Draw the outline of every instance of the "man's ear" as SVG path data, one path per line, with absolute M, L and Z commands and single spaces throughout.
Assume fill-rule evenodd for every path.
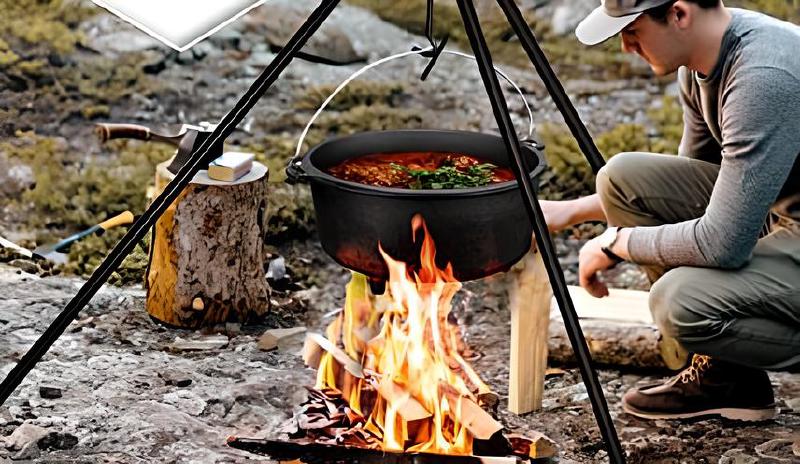
M 676 25 L 681 29 L 686 29 L 691 25 L 693 18 L 693 12 L 690 3 L 680 0 L 675 2 L 671 8 L 669 14 L 669 19 L 675 22 Z

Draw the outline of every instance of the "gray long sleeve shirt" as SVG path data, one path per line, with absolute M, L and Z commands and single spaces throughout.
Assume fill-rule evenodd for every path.
M 800 40 L 800 27 L 758 13 L 730 8 L 733 18 L 724 36 L 718 62 L 708 77 L 681 67 L 678 75 L 684 112 L 684 132 L 678 155 L 700 159 L 721 165 L 707 209 L 702 217 L 680 223 L 649 227 L 637 227 L 632 230 L 628 245 L 632 261 L 642 264 L 655 264 L 668 267 L 691 266 L 734 268 L 742 266 L 749 260 L 771 206 L 779 199 L 800 192 Z

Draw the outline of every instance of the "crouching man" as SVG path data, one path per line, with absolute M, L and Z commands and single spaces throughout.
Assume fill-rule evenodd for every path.
M 595 274 L 623 260 L 641 264 L 651 280 L 650 307 L 663 337 L 669 337 L 693 357 L 684 371 L 663 383 L 631 390 L 622 398 L 624 411 L 645 418 L 685 418 L 709 415 L 745 420 L 764 420 L 776 415 L 771 385 L 765 370 L 800 370 L 800 122 L 800 27 L 751 11 L 725 7 L 720 0 L 603 0 L 602 5 L 581 22 L 576 33 L 580 41 L 591 46 L 620 33 L 623 51 L 639 54 L 659 76 L 677 71 L 684 114 L 684 130 L 678 156 L 646 153 L 624 153 L 614 156 L 597 176 L 597 194 L 571 201 L 541 202 L 552 231 L 589 220 L 606 221 L 610 227 L 600 236 L 588 242 L 580 251 L 580 284 L 596 297 L 606 296 L 608 291 Z

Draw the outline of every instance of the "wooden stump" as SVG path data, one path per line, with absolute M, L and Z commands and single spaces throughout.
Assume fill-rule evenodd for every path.
M 196 328 L 227 322 L 250 322 L 260 319 L 270 308 L 270 294 L 265 275 L 264 239 L 267 227 L 267 188 L 268 174 L 264 165 L 256 164 L 250 174 L 234 183 L 224 183 L 210 180 L 202 170 L 159 219 L 155 226 L 150 264 L 148 271 L 146 309 L 151 316 L 170 325 L 188 328 Z M 159 195 L 174 176 L 167 170 L 168 161 L 157 166 L 155 195 Z
M 547 365 L 550 309 L 552 294 L 548 276 L 539 252 L 533 249 L 512 270 L 512 281 L 510 291 L 511 335 L 509 375 L 509 410 L 517 415 L 541 409 L 544 386 L 544 378 Z

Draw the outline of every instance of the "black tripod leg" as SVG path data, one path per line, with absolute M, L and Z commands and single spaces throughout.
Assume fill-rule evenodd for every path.
M 542 50 L 536 40 L 530 28 L 513 0 L 497 0 L 528 56 L 544 83 L 556 106 L 564 118 L 567 125 L 593 170 L 596 174 L 604 166 L 605 161 L 595 144 L 587 129 L 584 125 Z
M 612 463 L 624 463 L 624 457 L 608 407 L 595 371 L 591 363 L 591 358 L 555 252 L 553 244 L 547 229 L 546 222 L 536 197 L 535 189 L 527 172 L 526 163 L 522 156 L 519 144 L 498 79 L 494 71 L 490 53 L 484 39 L 472 0 L 457 0 L 458 5 L 470 43 L 477 60 L 481 76 L 489 96 L 497 123 L 511 160 L 511 165 L 519 184 L 525 206 L 534 228 L 537 244 L 544 260 L 552 288 L 562 313 L 570 340 L 579 362 L 580 371 L 588 392 L 596 419 L 605 442 Z
M 214 153 L 211 147 L 224 141 L 258 101 L 338 4 L 340 0 L 323 0 L 306 21 L 245 93 L 232 110 L 225 115 L 211 135 L 190 155 L 190 160 L 183 166 L 161 194 L 132 226 L 73 298 L 0 384 L 0 405 L 3 404 L 74 319 L 133 248 L 144 236 L 148 230 L 189 183 L 197 172 L 213 161 Z

